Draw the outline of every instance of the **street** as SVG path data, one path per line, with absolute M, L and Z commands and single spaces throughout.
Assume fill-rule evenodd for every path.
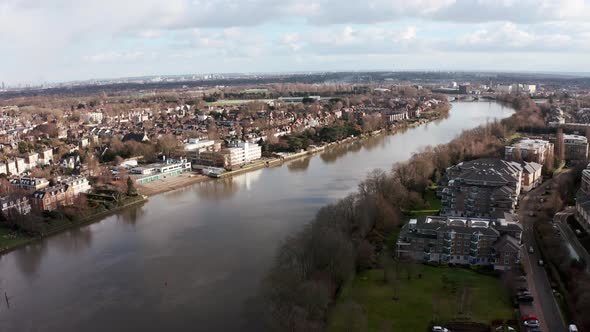
M 551 184 L 553 180 L 548 180 L 537 188 L 528 193 L 521 201 L 518 213 L 519 219 L 524 228 L 523 239 L 523 263 L 527 278 L 528 286 L 534 298 L 532 305 L 521 305 L 522 314 L 534 314 L 539 317 L 542 331 L 566 331 L 566 326 L 561 315 L 559 307 L 553 295 L 553 291 L 544 267 L 540 266 L 538 262 L 541 258 L 539 248 L 533 233 L 533 224 L 540 220 L 535 216 L 529 216 L 528 211 L 535 211 L 535 206 L 537 202 L 537 197 L 546 190 L 547 185 Z M 529 248 L 533 246 L 533 253 L 529 254 Z

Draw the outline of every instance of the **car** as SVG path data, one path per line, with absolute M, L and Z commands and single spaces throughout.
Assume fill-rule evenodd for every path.
M 516 298 L 517 302 L 522 303 L 531 303 L 535 300 L 534 299 L 532 295 L 524 295 Z
M 531 328 L 533 329 L 530 329 L 526 332 L 542 332 L 540 329 L 536 328 Z
M 523 321 L 532 320 L 538 320 L 538 317 L 537 316 L 533 314 L 528 314 L 530 315 L 523 315 L 522 318 Z
M 451 331 L 447 329 L 447 328 L 439 326 L 433 326 L 432 331 L 433 332 L 449 332 Z
M 520 275 L 522 276 L 518 276 L 516 279 L 517 281 L 522 282 L 527 282 L 527 279 L 525 275 Z
M 517 287 L 516 290 L 518 292 L 529 292 L 529 289 L 526 287 L 520 286 L 522 287 Z
M 516 293 L 517 297 L 520 296 L 531 295 L 531 292 L 529 290 L 525 290 L 523 291 L 519 291 Z
M 534 249 L 531 245 L 529 248 L 529 253 L 532 254 L 534 253 Z
M 544 266 L 544 262 L 541 258 L 538 262 L 539 267 L 540 266 Z
M 532 328 L 537 328 L 541 325 L 540 324 L 539 320 L 535 319 L 531 319 L 524 321 L 523 324 L 525 327 Z
M 578 329 L 576 325 L 574 324 L 570 324 L 568 327 L 568 332 L 578 332 Z

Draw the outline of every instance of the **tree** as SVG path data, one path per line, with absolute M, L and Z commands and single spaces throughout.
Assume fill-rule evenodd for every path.
M 137 195 L 137 191 L 135 187 L 134 183 L 130 176 L 128 176 L 127 181 L 127 195 L 130 196 L 135 196 Z

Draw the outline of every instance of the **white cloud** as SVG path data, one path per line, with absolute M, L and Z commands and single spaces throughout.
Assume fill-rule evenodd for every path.
M 248 60 L 253 66 L 265 64 L 258 57 L 276 57 L 297 55 L 301 60 L 308 56 L 353 55 L 363 59 L 368 55 L 407 54 L 427 51 L 432 52 L 561 52 L 581 54 L 588 51 L 590 43 L 590 0 L 371 0 L 363 2 L 342 0 L 117 0 L 0 0 L 0 72 L 11 80 L 30 79 L 55 75 L 53 79 L 60 80 L 60 67 L 74 73 L 76 65 L 73 58 L 87 66 L 81 72 L 95 71 L 105 73 L 104 68 L 93 68 L 92 64 L 128 63 L 135 60 L 152 61 L 152 67 L 173 68 L 174 62 L 165 62 L 169 53 L 202 61 L 210 56 L 222 66 L 226 58 Z M 115 69 L 107 75 L 119 76 Z

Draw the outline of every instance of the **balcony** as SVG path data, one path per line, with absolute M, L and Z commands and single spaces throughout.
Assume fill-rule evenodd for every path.
M 429 253 L 424 253 L 423 257 L 424 261 L 430 261 L 431 259 L 431 254 Z
M 448 262 L 450 260 L 450 256 L 445 254 L 442 254 L 441 257 L 441 261 L 444 262 Z
M 469 264 L 473 265 L 477 264 L 477 257 L 470 256 L 469 259 Z
M 470 248 L 469 252 L 470 254 L 470 256 L 477 256 L 478 252 L 478 249 L 476 248 Z
M 445 246 L 442 250 L 443 254 L 445 254 L 450 255 L 451 253 L 451 249 L 446 247 Z

